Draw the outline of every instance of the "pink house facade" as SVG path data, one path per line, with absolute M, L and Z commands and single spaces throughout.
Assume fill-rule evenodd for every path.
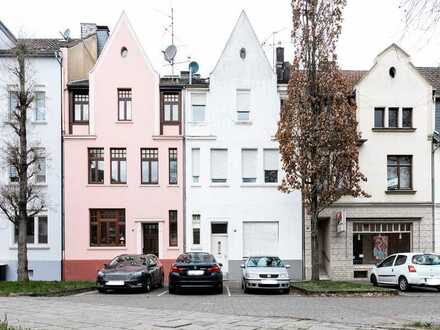
M 77 53 L 65 50 L 65 94 L 64 123 L 65 243 L 63 263 L 64 279 L 69 280 L 95 279 L 98 268 L 119 254 L 132 254 L 151 253 L 156 254 L 165 266 L 169 266 L 183 250 L 183 140 L 180 91 L 160 92 L 158 76 L 137 38 L 126 15 L 123 13 L 87 77 L 82 80 L 73 80 L 68 77 L 70 58 Z

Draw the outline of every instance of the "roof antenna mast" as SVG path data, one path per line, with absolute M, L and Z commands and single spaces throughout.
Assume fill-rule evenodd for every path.
M 172 72 L 172 76 L 174 76 L 175 57 L 177 53 L 177 49 L 174 43 L 174 9 L 175 8 L 171 7 L 171 16 L 167 16 L 171 19 L 171 45 L 170 45 L 163 51 L 162 51 L 164 55 L 164 59 L 171 65 Z

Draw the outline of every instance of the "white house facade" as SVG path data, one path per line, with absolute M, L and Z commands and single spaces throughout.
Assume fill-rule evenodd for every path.
M 39 186 L 46 197 L 47 209 L 28 221 L 28 253 L 30 278 L 34 280 L 61 280 L 62 194 L 61 189 L 62 185 L 61 170 L 62 157 L 61 140 L 61 73 L 60 65 L 54 54 L 59 47 L 59 41 L 52 39 L 25 39 L 33 54 L 28 61 L 34 87 L 34 101 L 28 116 L 28 122 L 29 144 L 44 148 L 47 156 L 38 162 L 38 174 L 35 178 L 35 184 Z M 10 106 L 14 106 L 14 99 L 10 91 L 15 88 L 14 81 L 7 67 L 15 63 L 14 48 L 17 41 L 0 21 L 0 120 L 1 144 L 11 133 L 11 129 L 7 124 Z M 17 246 L 14 232 L 14 225 L 1 213 L 0 218 L 0 264 L 7 265 L 6 272 L 7 280 L 16 280 L 17 260 Z M 1 158 L 0 184 L 16 184 L 17 177 L 5 162 L 3 154 Z
M 185 192 L 186 224 L 186 251 L 210 251 L 223 266 L 223 270 L 229 279 L 240 279 L 241 273 L 240 265 L 244 258 L 253 255 L 276 255 L 292 266 L 290 270 L 293 278 L 302 278 L 302 207 L 299 193 L 284 194 L 277 190 L 282 178 L 278 145 L 275 136 L 280 108 L 280 98 L 277 92 L 277 79 L 263 51 L 246 14 L 242 12 L 220 57 L 210 77 L 209 86 L 188 86 L 185 90 L 185 122 L 186 184 Z
M 343 198 L 323 213 L 320 222 L 320 257 L 321 275 L 336 279 L 366 278 L 371 267 L 391 254 L 401 252 L 434 251 L 433 228 L 431 146 L 434 106 L 433 91 L 435 87 L 430 75 L 439 71 L 435 68 L 416 68 L 410 61 L 410 56 L 397 46 L 393 44 L 377 56 L 375 63 L 369 71 L 346 72 L 347 76 L 353 80 L 357 107 L 358 129 L 361 133 L 359 161 L 361 171 L 369 180 L 362 185 L 371 198 Z M 305 235 L 306 275 L 310 277 L 310 223 L 306 222 Z

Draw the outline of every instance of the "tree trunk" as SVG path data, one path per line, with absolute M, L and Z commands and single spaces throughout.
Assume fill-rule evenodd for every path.
M 312 270 L 311 279 L 317 281 L 319 280 L 320 266 L 319 262 L 320 256 L 319 238 L 318 219 L 319 214 L 318 209 L 318 199 L 316 195 L 312 197 L 311 209 L 310 207 L 311 215 L 311 256 Z
M 19 220 L 18 259 L 17 276 L 19 281 L 29 281 L 28 270 L 27 245 L 27 224 L 28 218 L 27 214 L 28 182 L 28 163 L 27 122 L 27 96 L 25 92 L 26 90 L 26 77 L 25 54 L 21 53 L 18 57 L 19 72 L 20 72 L 19 78 L 20 82 L 19 91 L 19 124 L 19 163 L 18 167 L 19 181 L 19 197 L 18 206 Z
M 28 270 L 27 246 L 27 219 L 20 218 L 17 225 L 18 225 L 18 258 L 17 277 L 18 281 L 29 281 Z

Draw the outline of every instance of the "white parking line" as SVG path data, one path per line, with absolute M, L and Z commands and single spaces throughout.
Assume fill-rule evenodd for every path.
M 229 297 L 231 297 L 231 293 L 228 285 L 226 285 L 226 289 Z
M 164 291 L 158 294 L 157 296 L 159 297 L 169 292 L 168 291 L 167 289 L 166 291 Z

